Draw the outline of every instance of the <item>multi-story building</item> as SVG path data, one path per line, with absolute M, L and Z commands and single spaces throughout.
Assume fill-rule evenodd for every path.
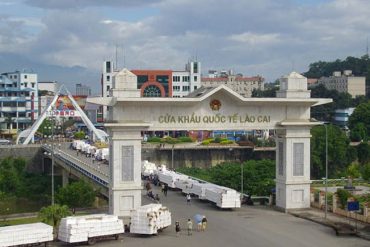
M 346 129 L 348 129 L 348 124 L 349 118 L 353 113 L 355 109 L 356 108 L 348 108 L 344 109 L 339 109 L 335 110 L 334 118 L 334 122 L 335 124 L 340 126 Z
M 318 84 L 323 84 L 327 89 L 331 90 L 335 90 L 339 92 L 346 92 L 350 94 L 354 98 L 357 96 L 364 95 L 366 94 L 365 81 L 365 77 L 358 77 L 353 75 L 351 70 L 344 70 L 343 74 L 339 71 L 335 71 L 332 76 L 328 77 L 322 77 L 318 80 Z
M 201 63 L 196 61 L 192 61 L 185 65 L 185 71 L 173 71 L 172 76 L 172 97 L 183 97 L 187 95 L 197 89 L 201 87 Z
M 91 96 L 91 87 L 78 83 L 80 84 L 76 84 L 76 95 L 81 96 Z
M 227 72 L 222 70 L 219 74 L 217 71 L 212 70 L 209 77 L 205 77 L 201 78 L 201 85 L 205 87 L 214 87 L 218 86 L 222 84 L 229 87 L 234 91 L 245 97 L 251 97 L 254 89 L 264 90 L 264 79 L 260 76 L 248 77 L 244 77 L 240 74 L 233 74 L 232 71 Z
M 141 70 L 135 69 L 130 71 L 137 76 L 137 88 L 141 90 L 141 97 L 184 97 L 201 86 L 201 63 L 196 61 L 192 61 L 185 65 L 185 71 L 159 70 Z M 112 87 L 113 78 L 119 71 L 111 61 L 104 61 L 103 66 L 103 71 L 101 79 L 101 95 L 109 98 L 109 92 Z M 107 107 L 103 106 L 98 111 L 98 121 L 103 121 L 107 116 Z
M 31 125 L 38 116 L 38 82 L 36 73 L 29 73 L 25 71 L 22 72 L 18 71 L 3 73 L 0 76 L 0 128 L 2 132 L 11 135 L 16 134 L 18 129 L 25 129 Z

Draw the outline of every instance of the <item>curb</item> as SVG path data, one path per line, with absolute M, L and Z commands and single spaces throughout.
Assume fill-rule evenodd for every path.
M 320 224 L 322 225 L 333 229 L 333 226 L 328 223 L 321 220 L 317 220 L 314 218 L 313 218 L 298 214 L 299 213 L 289 213 L 293 216 L 307 220 L 308 220 L 315 223 Z M 368 241 L 370 241 L 370 232 L 368 233 L 363 232 L 359 231 L 358 232 L 354 232 L 356 233 L 352 236 L 356 236 L 360 238 L 364 239 Z

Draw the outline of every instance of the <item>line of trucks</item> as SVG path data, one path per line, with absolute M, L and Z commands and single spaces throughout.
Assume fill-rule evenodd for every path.
M 71 148 L 80 152 L 88 157 L 91 157 L 95 159 L 95 160 L 107 162 L 109 161 L 109 148 L 99 148 L 91 144 L 87 141 L 79 140 L 74 140 L 71 144 Z
M 125 231 L 125 227 L 122 220 L 113 215 L 103 214 L 94 214 L 83 216 L 72 216 L 61 219 L 58 229 L 57 239 L 60 241 L 71 244 L 84 243 L 92 245 L 101 240 L 106 239 L 114 239 L 118 240 Z M 6 247 L 15 246 L 19 247 L 43 245 L 46 246 L 54 240 L 53 227 L 44 223 L 28 224 L 0 227 L 0 247 Z M 135 210 L 131 210 L 131 219 L 129 228 L 131 233 L 138 234 L 155 235 L 163 229 L 171 225 L 171 214 L 168 209 L 160 204 L 149 204 L 140 207 Z
M 201 200 L 207 200 L 214 203 L 217 207 L 225 209 L 240 208 L 241 206 L 241 194 L 233 189 L 221 186 L 196 179 L 186 175 L 171 170 L 167 170 L 165 164 L 158 167 L 153 163 L 146 160 L 142 161 L 142 173 L 145 178 L 152 175 L 158 176 L 159 181 L 168 185 L 169 188 L 175 189 L 179 189 L 185 194 L 190 194 L 197 197 Z

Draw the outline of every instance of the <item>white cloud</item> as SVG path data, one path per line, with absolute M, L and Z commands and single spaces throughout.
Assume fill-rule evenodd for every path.
M 182 69 L 184 64 L 191 57 L 198 57 L 205 72 L 208 68 L 225 69 L 233 69 L 246 75 L 260 74 L 270 81 L 288 72 L 293 68 L 302 72 L 307 70 L 309 63 L 321 60 L 331 60 L 348 56 L 358 56 L 364 54 L 366 39 L 370 32 L 370 22 L 366 22 L 370 14 L 370 1 L 356 0 L 338 0 L 324 1 L 319 4 L 300 5 L 290 0 L 275 1 L 271 0 L 222 0 L 214 1 L 210 0 L 148 1 L 90 1 L 84 0 L 76 1 L 49 1 L 43 6 L 44 1 L 30 0 L 26 3 L 46 9 L 45 16 L 39 18 L 16 16 L 0 17 L 0 52 L 14 52 L 43 63 L 61 66 L 82 66 L 95 71 L 100 71 L 102 60 L 114 58 L 115 46 L 123 47 L 127 66 L 131 68 L 155 68 Z M 143 18 L 136 21 L 123 21 L 116 16 L 109 14 L 109 8 L 114 6 L 115 11 L 132 6 L 154 6 L 159 9 L 159 14 Z M 99 7 L 106 2 L 102 12 Z M 30 29 L 39 31 L 30 33 Z
M 271 34 L 260 34 L 248 32 L 244 32 L 246 33 L 231 35 L 230 40 L 245 43 L 249 45 L 263 45 L 261 44 L 267 45 L 277 43 L 280 41 L 280 34 L 273 33 Z

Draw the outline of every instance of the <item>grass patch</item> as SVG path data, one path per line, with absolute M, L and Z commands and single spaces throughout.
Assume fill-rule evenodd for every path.
M 13 225 L 27 224 L 41 222 L 41 221 L 42 220 L 37 217 L 30 217 L 28 218 L 15 219 L 9 220 L 0 220 L 0 226 Z

